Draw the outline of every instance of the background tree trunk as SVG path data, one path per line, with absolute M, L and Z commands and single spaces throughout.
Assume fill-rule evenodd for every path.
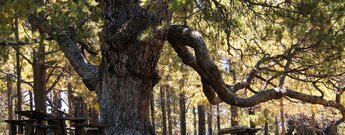
M 198 121 L 199 119 L 198 124 L 199 122 L 198 127 L 198 135 L 205 135 L 205 130 L 206 132 L 205 128 L 206 130 L 205 123 L 205 112 L 204 105 L 198 105 Z
M 251 115 L 255 115 L 255 111 L 253 107 L 249 107 L 251 108 L 248 108 L 248 114 Z M 250 122 L 250 128 L 255 128 L 256 126 L 252 120 L 250 118 L 249 124 Z
M 217 104 L 217 131 L 219 132 L 221 128 L 220 125 L 220 115 L 219 104 Z
M 41 37 L 37 52 L 35 50 L 34 52 L 34 56 L 32 68 L 34 72 L 34 90 L 35 106 L 35 110 L 38 111 L 42 112 L 46 112 L 46 75 L 45 56 L 45 46 L 43 42 L 43 37 Z
M 155 107 L 154 96 L 154 91 L 152 91 L 151 94 L 150 98 L 150 102 L 151 116 L 152 131 L 153 132 L 155 133 L 156 129 L 155 126 L 156 128 L 155 119 L 155 112 L 154 105 Z
M 186 115 L 185 100 L 185 95 L 183 91 L 181 94 L 180 92 L 179 99 L 180 117 L 180 134 L 182 135 L 186 135 Z
M 231 127 L 238 126 L 239 124 L 238 118 L 239 120 L 238 115 L 238 107 L 236 106 L 232 106 L 230 107 L 231 119 Z
M 264 111 L 265 122 L 264 127 L 264 135 L 268 135 L 269 134 L 268 131 L 269 128 L 268 125 L 269 127 L 268 122 L 268 111 L 266 108 Z
M 161 86 L 160 89 L 161 106 L 162 116 L 162 135 L 166 135 L 167 133 L 166 118 L 166 104 L 165 106 L 166 99 L 165 101 L 166 97 L 165 95 L 166 86 Z
M 194 135 L 197 135 L 197 124 L 196 111 L 195 106 L 193 106 L 193 127 Z
M 16 107 L 17 111 L 22 111 L 22 99 L 21 82 L 21 71 L 20 54 L 20 46 L 16 46 L 15 48 L 16 54 L 16 66 L 17 82 L 17 102 Z M 15 38 L 16 42 L 19 42 L 19 34 L 18 21 L 18 17 L 16 17 L 15 20 Z M 18 128 L 18 133 L 23 133 L 23 126 L 19 125 Z M 17 116 L 18 121 L 19 120 L 21 120 L 21 116 L 19 113 Z
M 211 135 L 213 134 L 212 125 L 212 116 L 213 112 L 212 109 L 212 105 L 209 105 L 208 118 L 207 116 L 208 124 L 208 134 Z
M 75 109 L 74 104 L 74 100 L 75 96 L 73 94 L 73 87 L 71 82 L 69 81 L 67 85 L 68 97 L 68 105 L 69 103 L 68 109 L 69 111 L 68 112 L 70 116 L 74 116 L 74 107 Z
M 67 85 L 68 97 L 68 113 L 70 117 L 71 115 L 71 117 L 75 115 L 74 112 L 74 107 L 75 109 L 74 103 L 75 105 L 74 101 L 75 97 L 73 94 L 73 87 L 71 81 L 69 81 Z M 71 135 L 74 135 L 74 130 L 70 130 Z M 74 123 L 70 123 L 70 126 L 73 127 L 75 126 Z
M 172 88 L 169 86 L 167 86 L 166 91 L 167 89 L 166 93 L 167 91 L 166 96 L 167 102 L 166 106 L 167 104 L 167 109 L 168 125 L 168 135 L 173 135 L 173 125 L 172 110 L 172 96 L 173 96 L 172 92 Z
M 314 111 L 313 113 L 312 111 L 311 121 L 312 129 L 312 133 L 313 135 L 317 135 L 316 128 L 315 115 Z
M 275 125 L 275 135 L 279 135 L 279 126 L 277 116 L 275 116 L 275 123 L 274 121 Z
M 285 120 L 284 111 L 284 107 L 283 98 L 281 98 L 280 101 L 280 115 L 282 130 L 281 135 L 285 135 L 286 130 L 285 125 Z
M 7 103 L 8 107 L 7 105 L 8 109 L 8 120 L 12 120 L 13 118 L 13 113 L 12 106 L 13 108 L 12 97 L 12 90 L 13 92 L 12 81 L 10 75 L 8 75 L 6 76 L 7 86 Z M 7 124 L 8 132 L 9 130 L 9 135 L 12 135 L 11 131 L 11 127 L 10 124 Z

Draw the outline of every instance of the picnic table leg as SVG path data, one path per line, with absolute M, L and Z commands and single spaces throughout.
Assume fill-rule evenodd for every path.
M 82 126 L 76 125 L 75 128 L 75 135 L 82 135 L 83 133 L 82 134 L 83 129 Z
M 24 128 L 25 126 L 25 135 L 33 135 L 33 129 L 31 124 L 30 123 L 26 123 L 28 124 L 25 124 Z
M 12 135 L 16 135 L 16 131 L 17 133 L 16 129 L 16 125 L 12 123 L 10 125 L 10 129 L 9 134 Z

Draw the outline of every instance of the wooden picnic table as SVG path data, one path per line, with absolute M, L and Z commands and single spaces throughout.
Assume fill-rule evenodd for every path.
M 16 114 L 19 114 L 26 117 L 30 119 L 43 120 L 47 117 L 49 117 L 52 115 L 49 115 L 43 112 L 37 111 L 15 111 Z
M 219 130 L 219 134 L 229 134 L 244 135 L 256 135 L 254 134 L 260 130 L 262 129 L 258 128 L 251 128 L 243 126 L 234 126 L 236 127 L 224 128 Z
M 34 123 L 37 121 L 35 120 L 30 119 L 28 120 L 5 120 L 5 122 L 10 124 L 11 135 L 16 135 L 17 131 L 16 127 L 17 125 L 24 126 L 25 126 L 26 133 L 27 132 L 32 132 L 31 128 L 32 129 L 33 122 Z
M 19 114 L 28 118 L 29 119 L 21 120 L 5 120 L 5 122 L 9 123 L 11 127 L 12 135 L 14 135 L 17 133 L 16 129 L 16 125 L 25 126 L 25 134 L 29 133 L 30 134 L 34 134 L 35 131 L 41 130 L 45 132 L 49 129 L 52 129 L 53 131 L 58 133 L 62 135 L 66 135 L 67 133 L 66 131 L 67 129 L 65 121 L 70 121 L 72 125 L 70 126 L 74 126 L 76 135 L 82 135 L 84 134 L 84 130 L 91 130 L 88 132 L 93 132 L 95 133 L 99 131 L 99 130 L 102 126 L 101 125 L 93 124 L 88 124 L 86 123 L 88 119 L 83 117 L 69 117 L 59 116 L 55 117 L 49 114 L 38 111 L 15 111 L 15 113 Z

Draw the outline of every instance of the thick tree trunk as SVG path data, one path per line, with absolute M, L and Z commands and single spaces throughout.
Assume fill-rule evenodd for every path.
M 182 135 L 186 135 L 186 115 L 185 100 L 185 95 L 182 91 L 182 94 L 181 92 L 179 96 L 179 100 L 180 116 L 180 134 Z
M 151 1 L 155 6 L 143 8 L 140 1 L 126 0 L 101 0 L 100 5 L 104 18 L 104 25 L 101 38 L 102 42 L 101 48 L 102 56 L 102 61 L 99 68 L 99 82 L 96 90 L 101 111 L 100 115 L 101 117 L 100 122 L 105 125 L 101 133 L 105 135 L 130 134 L 132 135 L 153 134 L 150 130 L 149 108 L 150 102 L 150 95 L 154 86 L 157 82 L 159 77 L 156 68 L 159 57 L 165 38 L 165 30 L 159 29 L 163 22 L 170 22 L 171 15 L 168 11 L 168 6 L 169 0 Z M 162 7 L 158 8 L 150 9 L 153 7 Z
M 208 124 L 208 133 L 209 135 L 213 135 L 212 124 L 212 116 L 213 112 L 212 109 L 212 105 L 209 105 L 208 118 L 207 116 Z
M 161 86 L 160 89 L 160 100 L 161 104 L 162 118 L 162 135 L 166 135 L 167 133 L 166 117 L 166 104 L 165 106 L 166 100 L 165 92 L 166 90 L 166 86 Z
M 198 135 L 205 135 L 206 128 L 205 124 L 206 126 L 205 119 L 205 112 L 204 105 L 198 105 L 198 121 L 199 119 L 198 124 L 199 122 L 198 127 Z

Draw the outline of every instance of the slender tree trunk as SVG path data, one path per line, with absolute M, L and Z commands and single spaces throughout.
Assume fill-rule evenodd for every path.
M 217 104 L 217 131 L 219 132 L 221 128 L 220 125 L 220 115 L 219 104 Z
M 285 127 L 285 120 L 284 111 L 284 107 L 283 98 L 281 98 L 280 101 L 280 114 L 281 122 L 282 130 L 281 135 L 285 135 L 286 130 Z
M 313 111 L 312 116 L 311 120 L 312 118 L 312 124 L 311 122 L 312 126 L 312 134 L 315 135 L 316 135 L 316 127 L 315 118 L 315 114 Z
M 102 41 L 101 45 L 102 59 L 99 69 L 99 80 L 96 89 L 99 105 L 100 103 L 101 117 L 100 122 L 105 126 L 102 131 L 102 135 L 134 134 L 132 135 L 152 134 L 150 128 L 149 108 L 150 102 L 150 95 L 159 78 L 156 69 L 157 64 L 163 45 L 165 38 L 165 31 L 159 27 L 165 22 L 169 24 L 171 18 L 171 14 L 168 9 L 169 0 L 154 1 L 155 6 L 162 8 L 147 9 L 142 7 L 140 1 L 136 0 L 101 0 L 100 5 L 104 19 L 104 23 L 101 37 Z M 144 35 L 148 33 L 149 37 Z
M 60 91 L 56 90 L 54 90 L 53 93 L 53 114 L 57 117 L 59 117 L 59 109 L 60 111 L 62 101 L 61 100 L 61 95 Z
M 34 100 L 33 102 L 33 96 L 32 91 L 29 91 L 29 99 L 30 111 L 33 111 L 33 104 Z
M 166 135 L 167 133 L 166 118 L 166 104 L 165 106 L 166 98 L 165 94 L 166 88 L 166 86 L 161 86 L 160 89 L 161 106 L 162 116 L 162 135 Z
M 167 101 L 167 108 L 168 124 L 168 135 L 173 135 L 173 125 L 172 110 L 172 96 L 173 96 L 171 87 L 169 85 L 166 90 L 167 90 L 166 93 L 167 91 L 166 95 L 167 99 L 166 97 Z
M 209 105 L 208 118 L 207 117 L 208 123 L 208 134 L 211 135 L 213 134 L 212 125 L 212 116 L 213 112 L 212 109 L 212 105 Z
M 250 115 L 254 115 L 255 113 L 255 111 L 253 107 L 250 107 L 248 110 L 248 114 Z M 256 127 L 252 120 L 250 119 L 249 123 L 250 121 L 250 128 L 255 128 Z
M 99 120 L 98 119 L 99 114 L 95 107 L 94 106 L 90 106 L 89 109 L 89 116 L 88 114 L 89 118 L 89 123 L 92 124 L 98 124 Z
M 279 126 L 277 116 L 275 116 L 275 135 L 279 135 Z
M 239 120 L 238 115 L 238 107 L 236 106 L 232 106 L 230 107 L 231 115 L 231 127 L 238 126 L 239 124 L 238 118 Z
M 21 83 L 21 72 L 20 55 L 20 46 L 16 46 L 15 48 L 16 54 L 16 65 L 17 81 L 17 111 L 22 111 L 22 100 Z M 15 22 L 15 36 L 16 42 L 19 42 L 19 37 L 18 18 L 16 15 Z M 23 126 L 19 125 L 18 129 L 18 133 L 23 133 Z M 17 119 L 20 120 L 21 120 L 21 116 L 19 113 Z
M 85 113 L 84 110 L 85 107 L 84 106 L 83 100 L 84 100 L 82 96 L 76 96 L 73 103 L 74 103 L 74 117 L 83 118 L 84 118 L 85 114 L 84 116 Z M 75 131 L 75 135 L 83 135 L 84 133 L 82 128 L 78 127 L 76 127 Z M 83 123 L 79 123 L 78 121 L 75 123 L 73 123 L 77 125 L 78 124 L 85 124 Z
M 8 75 L 6 76 L 7 86 L 7 103 L 8 107 L 7 105 L 8 109 L 8 120 L 12 120 L 13 118 L 13 114 L 12 105 L 13 107 L 12 98 L 12 90 L 13 92 L 12 81 L 10 75 Z M 7 124 L 8 132 L 9 130 L 9 135 L 12 135 L 11 131 L 11 127 L 10 124 Z
M 268 124 L 268 111 L 266 108 L 264 111 L 265 122 L 264 129 L 264 135 L 268 135 L 269 134 L 268 131 L 268 127 L 269 129 Z
M 73 94 L 73 87 L 71 82 L 70 80 L 67 84 L 68 98 L 68 112 L 69 116 L 73 116 L 75 115 L 74 112 L 74 107 L 75 109 L 74 104 L 75 104 L 74 101 L 75 98 Z M 73 135 L 74 135 L 74 130 L 70 130 L 70 134 Z M 74 123 L 70 123 L 71 125 L 69 126 L 73 127 L 75 126 Z
M 205 125 L 206 125 L 205 122 L 205 112 L 204 105 L 198 105 L 198 120 L 199 120 L 198 124 L 199 122 L 198 127 L 199 127 L 198 130 L 198 135 L 205 135 L 206 128 Z
M 70 116 L 74 116 L 74 100 L 75 96 L 73 94 L 73 87 L 71 82 L 69 81 L 67 84 L 68 98 L 68 106 L 69 104 L 68 109 L 69 111 L 68 112 Z
M 193 106 L 193 127 L 194 135 L 197 135 L 197 124 L 196 111 L 195 106 Z
M 152 131 L 153 132 L 155 133 L 156 128 L 154 127 L 156 126 L 155 123 L 155 112 L 154 108 L 155 104 L 154 99 L 154 91 L 152 91 L 151 94 L 150 98 L 150 102 L 151 116 Z
M 186 115 L 185 100 L 185 95 L 183 91 L 181 94 L 180 92 L 179 99 L 180 117 L 180 134 L 182 135 L 186 135 Z
M 178 106 L 178 100 L 175 99 L 178 99 L 175 94 L 174 94 L 172 98 L 173 103 L 172 101 L 173 108 L 172 121 L 173 124 L 172 125 L 173 135 L 175 135 L 179 134 L 178 127 L 177 129 L 178 125 L 177 121 L 178 117 L 177 119 L 176 115 L 173 115 L 174 114 L 178 114 L 178 108 L 177 110 Z

